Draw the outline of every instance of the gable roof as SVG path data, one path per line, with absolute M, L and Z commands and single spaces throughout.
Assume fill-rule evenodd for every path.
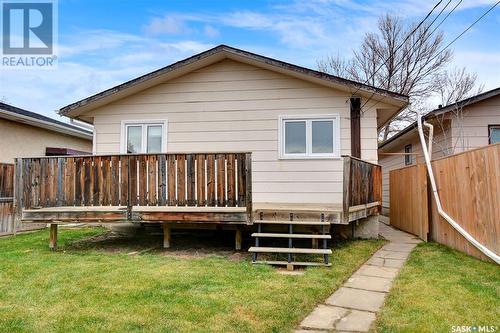
M 447 113 L 457 109 L 458 108 L 462 108 L 500 95 L 500 87 L 479 94 L 471 97 L 470 97 L 444 107 L 438 108 L 431 111 L 423 116 L 422 115 L 422 120 L 429 120 L 433 117 Z M 410 137 L 412 133 L 416 132 L 418 126 L 416 121 L 411 124 L 390 138 L 379 144 L 378 148 L 380 149 L 384 147 L 397 140 L 403 140 Z
M 68 124 L 34 112 L 29 111 L 4 103 L 0 102 L 0 118 L 41 128 L 56 132 L 89 140 L 92 140 L 93 135 L 92 132 L 73 125 Z
M 378 101 L 394 106 L 394 111 L 391 110 L 391 114 L 383 117 L 384 123 L 388 121 L 404 107 L 408 104 L 408 96 L 396 93 L 332 75 L 271 58 L 225 45 L 220 45 L 213 48 L 144 75 L 76 102 L 61 108 L 59 114 L 70 117 L 76 118 L 86 112 L 132 94 L 206 66 L 220 61 L 224 59 L 230 59 L 263 68 L 275 71 L 298 78 L 352 93 L 356 92 L 357 96 L 365 96 L 371 98 L 375 96 Z

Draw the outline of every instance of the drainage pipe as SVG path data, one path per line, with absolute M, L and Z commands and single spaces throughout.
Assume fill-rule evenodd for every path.
M 426 165 L 429 176 L 434 197 L 439 215 L 443 217 L 449 224 L 465 238 L 480 251 L 489 258 L 498 264 L 500 264 L 500 256 L 499 256 L 479 242 L 465 230 L 456 222 L 443 210 L 439 196 L 430 160 L 430 156 L 429 152 L 432 143 L 429 139 L 429 151 L 426 145 L 425 136 L 424 136 L 422 120 L 419 112 L 418 117 L 417 115 L 418 130 L 421 144 L 424 155 Z

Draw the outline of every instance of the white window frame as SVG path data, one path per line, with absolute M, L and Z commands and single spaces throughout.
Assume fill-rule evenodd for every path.
M 121 123 L 120 148 L 120 154 L 127 154 L 127 130 L 128 126 L 142 126 L 142 139 L 141 143 L 142 145 L 141 149 L 142 153 L 147 153 L 147 126 L 154 125 L 158 125 L 162 126 L 162 134 L 163 136 L 161 144 L 161 153 L 167 153 L 168 124 L 168 120 L 122 120 Z
M 341 122 L 340 114 L 336 113 L 335 114 L 313 115 L 282 115 L 279 117 L 278 132 L 279 159 L 337 159 L 341 157 L 340 153 L 341 149 L 340 142 L 340 120 Z M 288 121 L 306 121 L 306 154 L 285 154 L 285 123 Z M 333 153 L 321 154 L 323 153 L 312 153 L 312 122 L 315 121 L 326 121 L 324 120 L 333 121 Z

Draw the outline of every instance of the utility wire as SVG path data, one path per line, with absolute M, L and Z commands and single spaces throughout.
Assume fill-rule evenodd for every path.
M 439 17 L 447 7 L 448 7 L 452 0 L 449 0 L 448 2 L 441 10 L 423 32 L 409 49 L 407 53 L 403 55 L 399 64 L 394 67 L 394 71 L 397 71 L 404 63 L 404 58 L 408 56 L 408 54 L 408 53 L 412 53 L 409 56 L 411 57 L 414 55 L 416 48 L 415 46 L 419 43 L 423 36 L 429 39 L 432 35 L 437 29 L 458 6 L 463 0 L 460 0 L 455 6 L 448 14 L 433 30 L 429 35 L 426 35 L 428 31 L 434 23 Z M 363 104 L 360 109 L 363 110 L 364 106 L 372 99 L 376 92 L 372 92 L 370 96 Z M 374 106 L 378 104 L 378 102 L 370 107 L 371 108 L 365 111 L 368 111 Z
M 417 31 L 420 27 L 434 11 L 442 2 L 444 0 L 440 0 L 431 10 L 425 17 L 406 37 L 403 41 L 394 51 L 395 54 L 405 43 L 411 36 L 411 35 Z M 387 62 L 390 58 L 389 56 L 370 76 L 370 77 L 363 82 L 363 85 L 368 83 L 375 75 Z M 354 97 L 357 92 L 362 88 L 358 87 L 352 94 L 346 102 L 349 101 L 350 98 Z
M 452 45 L 467 32 L 475 25 L 480 21 L 500 3 L 500 1 L 498 1 L 492 6 L 477 19 L 458 35 L 449 43 L 434 56 L 430 59 L 429 59 L 428 63 L 432 62 L 433 60 L 441 54 Z M 379 100 L 377 103 L 372 106 L 369 107 L 372 108 L 380 102 Z

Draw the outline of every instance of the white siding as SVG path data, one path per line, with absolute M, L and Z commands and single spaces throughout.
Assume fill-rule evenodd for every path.
M 389 174 L 391 170 L 399 169 L 405 167 L 404 155 L 385 155 L 381 154 L 379 157 L 379 164 L 382 165 L 382 192 L 383 210 L 384 214 L 388 213 L 390 206 Z M 417 131 L 416 130 L 409 134 L 408 133 L 408 138 L 397 143 L 391 149 L 386 152 L 391 153 L 396 153 L 401 154 L 405 152 L 404 147 L 410 143 L 412 146 L 412 153 L 416 153 L 419 155 L 412 155 L 412 165 L 424 162 L 423 153 Z M 436 134 L 434 136 L 434 140 L 432 156 L 433 159 L 443 157 L 444 155 L 442 151 L 448 145 L 445 136 L 435 127 Z
M 464 151 L 488 145 L 489 139 L 488 125 L 500 125 L 500 95 L 487 100 L 477 103 L 465 108 L 464 116 L 461 125 L 455 118 L 452 122 L 452 142 L 455 147 L 454 153 L 458 153 Z
M 342 203 L 342 159 L 278 160 L 278 119 L 280 115 L 305 114 L 341 114 L 341 154 L 350 154 L 350 128 L 348 94 L 276 73 L 233 61 L 225 60 L 92 111 L 97 139 L 96 145 L 98 154 L 118 153 L 120 149 L 120 124 L 122 120 L 168 119 L 168 152 L 253 151 L 253 190 L 255 202 L 322 203 Z M 369 104 L 361 120 L 362 158 L 377 162 L 377 150 L 376 109 Z M 377 107 L 386 107 L 379 102 Z

